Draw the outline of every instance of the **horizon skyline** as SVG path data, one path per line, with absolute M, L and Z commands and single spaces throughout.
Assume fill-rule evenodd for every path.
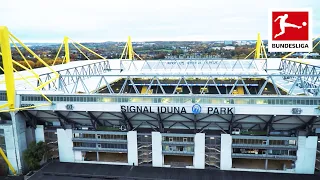
M 33 43 L 61 43 L 64 36 L 68 36 L 79 42 L 104 42 L 108 41 L 119 42 L 125 42 L 129 34 L 134 42 L 161 41 L 221 41 L 255 39 L 259 31 L 262 39 L 268 39 L 268 8 L 298 8 L 313 7 L 313 37 L 320 35 L 320 5 L 317 0 L 310 0 L 306 1 L 296 0 L 285 0 L 281 1 L 273 0 L 264 1 L 248 0 L 239 1 L 235 0 L 228 0 L 221 2 L 216 2 L 208 0 L 179 0 L 173 1 L 167 0 L 151 2 L 147 0 L 139 0 L 134 2 L 129 0 L 120 0 L 111 2 L 100 0 L 93 0 L 89 2 L 78 0 L 71 0 L 65 1 L 61 0 L 51 1 L 35 0 L 24 1 L 22 0 L 3 0 L 0 10 L 0 19 L 1 25 L 6 25 L 12 33 L 24 42 Z
M 203 40 L 205 41 L 199 40 L 159 40 L 141 41 L 136 41 L 132 40 L 132 43 L 140 43 L 157 42 L 212 42 L 223 41 L 221 42 L 228 41 L 256 41 L 256 39 L 240 39 L 238 40 Z M 121 41 L 87 41 L 77 41 L 75 42 L 82 43 L 109 43 L 107 42 L 116 43 L 125 43 L 128 41 L 123 41 L 123 40 Z M 61 44 L 62 42 L 63 41 L 59 42 L 60 41 L 50 42 L 42 40 L 45 42 L 23 42 L 24 44 L 28 44 L 32 43 L 37 44 L 37 43 L 42 44 Z M 267 41 L 267 39 L 262 39 L 262 41 Z M 10 44 L 12 44 L 11 42 Z

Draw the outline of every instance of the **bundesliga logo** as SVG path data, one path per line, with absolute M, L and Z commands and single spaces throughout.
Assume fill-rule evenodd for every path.
M 268 48 L 269 52 L 312 52 L 312 34 L 311 30 L 312 28 L 311 13 L 311 9 L 290 9 L 286 10 L 280 9 L 282 10 L 270 10 L 269 15 L 269 29 Z

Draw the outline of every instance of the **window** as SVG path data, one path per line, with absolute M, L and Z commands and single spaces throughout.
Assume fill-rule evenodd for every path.
M 5 141 L 5 137 L 1 135 L 1 132 L 0 133 L 0 147 L 5 151 L 6 150 Z M 1 131 L 1 128 L 0 130 Z
M 180 151 L 184 151 L 184 147 L 182 146 L 177 146 L 177 150 Z

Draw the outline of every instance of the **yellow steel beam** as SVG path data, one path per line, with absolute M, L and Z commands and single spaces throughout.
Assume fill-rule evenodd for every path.
M 73 46 L 84 56 L 87 60 L 90 60 L 90 58 L 85 55 L 86 54 L 82 52 L 80 48 L 78 48 L 72 41 Z
M 59 74 L 54 70 L 45 62 L 37 55 L 29 48 L 19 40 L 19 39 L 9 32 L 9 33 L 11 36 L 12 37 L 18 42 L 19 42 L 19 44 L 23 47 L 32 55 L 39 61 L 43 64 L 58 77 L 56 77 L 57 79 L 59 76 Z
M 282 59 L 284 59 L 290 56 L 296 52 L 292 52 L 282 57 Z
M 267 57 L 267 55 L 265 47 L 263 42 L 261 40 L 262 49 L 263 53 L 265 57 L 266 59 Z
M 7 97 L 8 105 L 9 109 L 14 109 L 15 107 L 15 90 L 14 77 L 12 59 L 11 50 L 9 36 L 10 34 L 7 27 L 3 26 L 0 26 L 0 39 L 2 55 L 3 67 L 5 76 Z
M 320 44 L 320 40 L 313 46 L 313 50 Z M 307 56 L 307 55 L 311 53 L 312 52 L 308 52 L 303 58 L 304 60 Z M 316 37 L 315 41 L 317 39 Z
M 135 55 L 141 60 L 143 60 L 139 55 L 134 52 L 134 56 Z
M 255 48 L 251 53 L 244 58 L 245 59 L 246 59 L 252 55 L 256 50 Z
M 25 76 L 24 78 L 24 76 L 19 73 L 21 72 L 18 72 L 14 67 L 13 70 L 20 76 L 21 76 L 22 79 L 26 81 L 26 83 L 36 91 L 45 99 L 50 103 L 52 103 L 52 101 L 47 97 L 38 89 L 40 87 L 34 87 L 26 78 Z M 17 110 L 16 108 L 15 110 Z
M 284 59 L 290 56 L 296 52 L 292 52 L 282 57 L 282 59 Z M 316 39 L 320 38 L 320 34 L 319 36 L 313 39 L 313 41 L 318 40 Z M 319 43 L 319 41 L 314 47 L 313 45 L 313 50 L 316 48 Z M 310 53 L 310 52 L 309 51 L 309 53 Z
M 55 65 L 57 59 L 60 53 L 60 51 L 61 51 L 64 44 L 64 41 L 60 46 L 56 56 L 52 65 Z
M 52 72 L 53 72 L 54 75 L 55 73 L 55 77 L 53 77 L 53 78 L 49 80 L 37 87 L 38 90 L 41 89 L 52 82 L 53 81 L 59 78 L 59 74 L 54 70 L 45 62 L 37 55 L 30 49 L 24 44 L 16 37 L 12 34 L 9 31 L 9 33 L 11 36 L 12 37 L 23 47 L 32 55 L 39 61 L 43 64 Z
M 16 175 L 16 171 L 15 170 L 8 159 L 1 147 L 0 148 L 0 154 L 3 158 L 7 164 L 9 168 L 14 175 Z
M 88 51 L 101 58 L 105 60 L 108 60 L 106 58 L 102 56 L 88 48 L 81 44 L 73 40 L 72 41 L 81 47 Z
M 260 33 L 258 33 L 257 41 L 256 44 L 255 57 L 253 58 L 258 59 L 260 58 L 261 48 L 261 40 Z
M 63 42 L 65 49 L 65 55 L 66 59 L 65 63 L 69 63 L 70 61 L 69 45 L 68 40 L 69 38 L 65 36 Z
M 127 41 L 128 46 L 128 50 L 129 60 L 133 60 L 134 59 L 133 55 L 134 56 L 133 52 L 132 41 L 131 43 L 131 38 L 132 37 L 128 36 L 128 43 Z
M 0 110 L 0 112 L 7 112 L 21 110 L 38 107 L 51 105 L 52 104 L 51 100 L 44 95 L 39 89 L 50 83 L 56 79 L 59 78 L 59 74 L 55 71 L 39 57 L 25 45 L 17 38 L 12 34 L 8 31 L 7 27 L 1 26 L 0 27 L 0 42 L 2 53 L 0 53 L 1 56 L 2 54 L 3 64 L 3 70 L 5 74 L 5 80 L 6 84 L 7 94 L 8 103 L 0 106 L 0 109 L 7 107 L 9 107 L 10 108 L 4 110 Z M 38 87 L 33 87 L 33 85 L 26 79 L 29 77 L 21 75 L 13 66 L 13 62 L 14 63 L 24 69 L 28 70 L 28 68 L 13 60 L 12 59 L 10 45 L 10 41 L 8 40 L 11 40 L 16 48 L 18 48 L 17 47 L 11 37 L 14 39 L 24 48 L 56 75 L 56 77 L 50 80 Z M 14 72 L 15 70 L 17 74 L 21 76 L 21 79 L 24 79 L 26 82 L 28 84 L 41 94 L 49 103 L 50 104 L 45 104 L 29 107 L 19 108 L 15 108 L 15 99 Z M 39 76 L 34 72 L 32 68 L 30 69 L 31 73 L 32 73 L 36 75 L 35 77 L 39 79 Z M 24 59 L 25 60 L 26 60 L 24 56 L 22 55 Z M 21 52 L 18 53 L 22 54 Z
M 17 46 L 15 42 L 13 41 L 11 37 L 9 37 L 11 42 L 15 47 L 16 48 L 20 55 L 24 60 L 30 69 L 32 69 L 32 68 L 29 63 L 26 59 L 25 57 Z
M 126 58 L 126 56 L 125 55 L 128 44 L 126 43 L 122 53 L 120 59 L 123 59 L 123 57 Z

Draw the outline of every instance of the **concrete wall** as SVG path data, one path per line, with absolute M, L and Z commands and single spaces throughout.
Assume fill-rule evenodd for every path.
M 129 165 L 133 165 L 133 163 L 136 167 L 138 164 L 138 157 L 137 136 L 137 132 L 135 131 L 129 131 L 127 134 L 127 139 L 128 155 L 128 163 Z
M 232 167 L 232 156 L 231 158 L 232 150 L 232 138 L 230 134 L 221 134 L 221 144 L 220 161 L 220 169 L 223 170 L 230 170 Z
M 45 142 L 44 131 L 44 126 L 42 125 L 37 125 L 35 131 L 35 136 L 36 142 L 40 142 L 41 141 Z
M 205 167 L 205 134 L 203 133 L 197 133 L 195 136 L 194 140 L 195 146 L 194 144 L 194 149 L 193 164 L 194 168 L 200 169 L 204 169 Z
M 164 158 L 162 154 L 162 136 L 160 132 L 152 132 L 152 165 L 155 167 L 162 167 L 164 163 Z
M 65 129 L 67 130 L 61 129 L 57 129 L 57 133 L 59 152 L 59 156 L 60 162 L 74 162 L 75 157 L 74 154 L 73 150 L 72 133 L 72 129 Z
M 297 159 L 295 165 L 295 169 L 296 173 L 307 174 L 314 174 L 315 166 L 316 154 L 318 137 L 316 136 L 311 136 L 307 137 L 303 136 L 299 136 L 298 139 L 298 144 Z

